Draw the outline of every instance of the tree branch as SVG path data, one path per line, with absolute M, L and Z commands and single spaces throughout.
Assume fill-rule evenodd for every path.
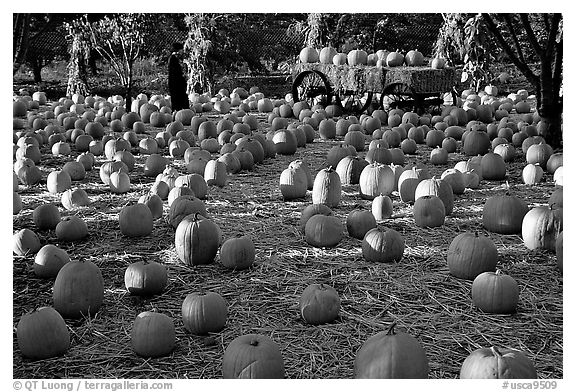
M 553 16 L 549 31 L 548 41 L 547 41 L 544 53 L 544 57 L 548 58 L 552 57 L 555 47 L 556 42 L 556 38 L 558 31 L 561 14 L 555 13 Z
M 520 17 L 521 21 L 525 30 L 527 34 L 528 40 L 534 49 L 536 53 L 539 57 L 542 57 L 543 53 L 543 51 L 533 30 L 529 20 L 528 19 L 528 14 L 522 13 L 521 12 Z
M 521 61 L 516 55 L 506 40 L 505 40 L 491 16 L 487 13 L 483 13 L 482 15 L 489 30 L 499 43 L 502 48 L 510 58 L 511 60 L 526 77 L 538 90 L 540 86 L 540 81 L 538 76 L 533 73 L 526 63 Z
M 503 14 L 504 19 L 507 25 L 510 32 L 519 58 L 521 62 L 526 62 L 517 36 L 514 29 L 514 25 L 511 18 L 511 14 Z

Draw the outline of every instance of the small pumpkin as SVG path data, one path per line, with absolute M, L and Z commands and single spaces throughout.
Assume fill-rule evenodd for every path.
M 134 352 L 140 356 L 145 357 L 158 357 L 168 355 L 173 351 L 175 344 L 175 327 L 172 318 L 164 314 L 146 311 L 139 314 L 134 321 L 131 332 L 131 341 Z
M 331 208 L 337 207 L 340 204 L 342 189 L 340 177 L 333 167 L 329 167 L 323 169 L 318 172 L 315 178 L 312 191 L 312 200 L 313 204 L 324 204 Z
M 429 179 L 424 179 L 417 184 L 414 194 L 415 200 L 424 196 L 431 195 L 439 197 L 443 202 L 445 209 L 445 215 L 448 216 L 452 214 L 454 203 L 454 194 L 451 186 L 447 181 L 433 177 Z
M 396 179 L 393 171 L 389 166 L 378 163 L 371 163 L 362 170 L 359 181 L 360 189 L 360 196 L 365 199 L 373 200 L 377 196 L 381 194 L 384 195 L 388 195 L 392 193 L 396 183 Z
M 60 241 L 64 241 L 69 242 L 80 240 L 84 238 L 89 235 L 87 223 L 81 218 L 75 215 L 63 217 L 61 220 L 56 226 L 55 230 L 56 236 Z
M 284 200 L 287 201 L 304 198 L 306 196 L 307 190 L 308 181 L 305 172 L 301 169 L 294 168 L 288 167 L 282 171 L 280 178 L 280 182 L 279 187 Z
M 300 315 L 306 323 L 313 325 L 318 325 L 331 322 L 335 320 L 339 313 L 341 301 L 337 292 L 333 287 L 323 284 L 310 284 L 305 288 L 300 297 L 299 303 Z
M 40 205 L 34 209 L 32 215 L 33 221 L 39 230 L 53 230 L 61 220 L 61 216 L 59 210 L 57 206 L 51 203 L 47 203 Z
M 393 209 L 393 205 L 392 201 L 389 196 L 381 194 L 373 199 L 372 203 L 371 208 L 372 213 L 377 222 L 379 222 L 389 218 L 392 216 Z
M 500 349 L 494 346 L 490 348 L 481 348 L 474 351 L 467 357 L 462 364 L 460 371 L 460 379 L 537 379 L 537 372 L 532 362 L 523 352 L 512 349 Z
M 309 205 L 302 210 L 299 225 L 300 230 L 303 234 L 305 231 L 305 227 L 308 220 L 313 216 L 317 214 L 328 215 L 332 215 L 333 213 L 331 209 L 327 206 L 323 204 L 313 204 Z
M 77 207 L 81 207 L 90 206 L 91 202 L 86 191 L 81 188 L 72 188 L 74 189 L 69 189 L 64 192 L 61 197 L 61 202 L 64 208 L 68 210 L 72 210 Z
M 228 239 L 222 245 L 220 251 L 220 261 L 226 268 L 238 270 L 242 270 L 250 267 L 255 262 L 255 247 L 251 237 L 239 235 L 237 237 Z
M 206 292 L 197 292 L 189 294 L 185 297 L 181 307 L 183 324 L 188 331 L 194 334 L 207 334 L 213 332 L 220 332 L 225 326 L 228 313 L 228 306 L 224 298 L 219 293 L 208 291 Z
M 33 360 L 41 360 L 60 356 L 64 354 L 69 350 L 70 344 L 70 334 L 63 318 L 53 307 L 41 307 L 33 312 L 23 315 L 17 325 L 16 331 L 18 347 L 22 355 Z
M 426 353 L 420 342 L 410 334 L 395 331 L 396 324 L 394 322 L 387 331 L 383 331 L 376 334 L 367 339 L 356 354 L 354 362 L 354 377 L 360 379 L 424 379 L 428 378 L 429 367 L 428 360 Z
M 257 334 L 248 334 L 237 337 L 229 344 L 224 352 L 222 360 L 222 374 L 224 379 L 282 379 L 285 375 L 284 361 L 278 345 L 271 339 L 265 335 Z
M 118 218 L 120 230 L 122 234 L 128 237 L 140 237 L 150 235 L 153 229 L 153 217 L 150 208 L 145 204 L 137 203 L 135 204 L 123 207 L 119 214 Z

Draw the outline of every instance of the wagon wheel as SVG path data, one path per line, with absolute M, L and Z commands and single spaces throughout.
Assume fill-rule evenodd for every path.
M 295 102 L 302 101 L 306 101 L 310 107 L 319 104 L 326 106 L 331 103 L 333 95 L 332 89 L 325 75 L 321 72 L 313 70 L 309 70 L 299 73 L 293 82 L 292 87 L 292 95 Z
M 457 101 L 458 93 L 454 87 L 448 92 L 450 95 L 450 99 L 447 100 L 445 97 L 447 93 L 433 94 L 426 97 L 423 102 L 423 106 L 428 109 L 428 112 L 434 115 L 441 113 L 444 106 L 448 105 L 452 105 L 457 106 Z
M 419 97 L 415 94 L 409 86 L 403 83 L 393 83 L 385 87 L 380 97 L 380 107 L 383 109 L 388 111 L 395 108 L 399 108 L 405 110 L 415 110 L 413 109 L 419 105 L 417 101 Z
M 359 115 L 366 111 L 370 106 L 372 102 L 373 96 L 373 91 L 364 92 L 347 90 L 345 91 L 340 91 L 335 97 L 336 104 L 340 106 L 345 112 L 354 114 L 355 115 Z

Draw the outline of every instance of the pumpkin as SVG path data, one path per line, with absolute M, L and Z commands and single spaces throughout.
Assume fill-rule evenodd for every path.
M 439 197 L 432 195 L 427 195 L 418 198 L 415 202 L 413 208 L 413 213 L 416 226 L 421 227 L 434 227 L 443 226 L 445 219 L 445 208 L 443 202 Z
M 520 351 L 512 349 L 499 349 L 494 346 L 490 348 L 481 348 L 474 351 L 467 357 L 462 364 L 460 371 L 460 379 L 536 379 L 537 375 L 536 370 L 531 360 L 525 354 Z
M 563 166 L 559 166 L 555 171 L 553 176 L 554 184 L 557 186 L 563 186 Z
M 483 155 L 487 153 L 491 146 L 490 138 L 486 132 L 479 130 L 471 130 L 466 136 L 463 142 L 462 149 L 465 155 L 472 156 L 479 155 Z
M 213 332 L 219 332 L 225 328 L 228 312 L 228 305 L 222 296 L 215 292 L 205 291 L 207 292 L 196 292 L 187 295 L 183 301 L 181 308 L 183 324 L 186 330 L 194 334 L 207 334 Z
M 492 152 L 489 152 L 484 155 L 481 160 L 482 175 L 483 179 L 497 181 L 504 180 L 506 177 L 506 164 L 502 156 Z
M 323 169 L 318 172 L 315 178 L 312 191 L 312 200 L 313 204 L 324 204 L 331 208 L 337 207 L 339 205 L 341 197 L 341 181 L 338 174 L 333 167 L 329 167 Z
M 149 155 L 146 159 L 144 166 L 144 175 L 148 177 L 155 177 L 164 171 L 166 167 L 167 163 L 167 159 L 161 155 L 156 153 L 154 153 Z
M 354 362 L 354 377 L 358 379 L 423 379 L 428 378 L 429 367 L 428 360 L 426 353 L 421 344 L 416 338 L 409 334 L 395 331 L 396 324 L 394 322 L 388 330 L 377 333 L 366 340 L 356 354 Z
M 33 360 L 41 360 L 60 356 L 64 354 L 69 350 L 70 344 L 70 334 L 63 318 L 53 307 L 41 307 L 21 317 L 16 328 L 16 332 L 18 347 L 22 355 Z
M 393 192 L 396 182 L 396 178 L 392 169 L 388 166 L 376 162 L 365 166 L 361 173 L 359 180 L 360 190 L 360 195 L 362 198 L 371 200 L 380 194 L 384 195 L 388 195 Z
M 513 277 L 503 274 L 499 268 L 496 272 L 487 271 L 480 274 L 475 278 L 472 284 L 472 300 L 475 306 L 487 313 L 507 314 L 515 312 L 519 299 L 519 290 L 517 282 Z
M 308 181 L 305 172 L 301 169 L 293 168 L 289 167 L 283 170 L 280 176 L 280 182 L 279 187 L 284 200 L 292 200 L 306 197 Z
M 152 261 L 145 261 L 132 262 L 125 270 L 124 279 L 125 286 L 129 293 L 134 295 L 149 296 L 159 294 L 163 292 L 167 284 L 167 271 L 165 265 Z
M 81 218 L 75 215 L 67 216 L 62 218 L 60 222 L 56 225 L 55 232 L 57 239 L 61 241 L 70 242 L 79 240 L 84 238 L 89 234 L 87 225 L 85 221 Z
M 386 58 L 386 65 L 389 67 L 394 67 L 403 65 L 404 61 L 404 55 L 397 51 L 392 51 L 394 52 L 390 52 Z
M 25 228 L 19 231 L 13 235 L 13 252 L 17 255 L 24 256 L 38 252 L 41 248 L 40 240 L 36 233 L 29 229 Z
M 450 244 L 447 253 L 447 262 L 450 274 L 461 279 L 473 280 L 477 276 L 483 272 L 495 271 L 498 260 L 498 251 L 492 240 L 487 236 L 481 236 L 477 233 L 465 232 L 457 235 Z
M 109 186 L 110 184 L 110 178 L 112 173 L 121 171 L 125 173 L 129 172 L 128 166 L 124 162 L 120 161 L 110 161 L 103 163 L 99 170 L 99 174 L 101 181 L 105 184 Z
M 222 245 L 220 252 L 220 261 L 226 268 L 238 270 L 249 268 L 255 262 L 255 247 L 253 242 L 250 237 L 239 235 L 237 237 L 226 240 Z
M 548 160 L 552 154 L 552 149 L 549 145 L 544 142 L 531 144 L 526 151 L 526 159 L 527 163 L 538 164 L 542 167 L 546 167 Z
M 171 226 L 176 229 L 180 222 L 187 216 L 191 214 L 198 213 L 205 217 L 209 217 L 206 210 L 206 207 L 203 201 L 199 199 L 192 195 L 183 195 L 176 198 L 172 201 L 167 219 Z
M 441 179 L 449 183 L 455 195 L 463 194 L 467 185 L 468 185 L 468 180 L 467 176 L 463 173 L 456 169 L 446 169 L 441 175 Z
M 290 163 L 288 167 L 290 168 L 294 168 L 301 169 L 304 173 L 306 175 L 307 183 L 307 190 L 312 190 L 313 186 L 314 180 L 311 173 L 310 168 L 306 160 L 299 159 L 291 162 Z
M 315 214 L 308 219 L 305 225 L 305 229 L 304 230 L 306 242 L 310 245 L 316 247 L 333 247 L 339 244 L 343 237 L 344 226 L 337 217 L 331 215 Z
M 359 49 L 354 49 L 349 52 L 347 56 L 347 61 L 349 66 L 365 65 L 367 64 L 368 56 L 367 52 L 363 50 Z
M 33 210 L 32 217 L 34 223 L 39 230 L 53 230 L 61 220 L 61 216 L 59 210 L 57 206 L 51 203 L 47 203 L 40 205 Z
M 529 250 L 540 249 L 545 249 L 554 251 L 557 237 L 563 230 L 563 208 L 551 208 L 547 206 L 537 206 L 528 211 L 523 218 L 521 231 L 524 244 Z
M 405 244 L 404 238 L 396 230 L 387 228 L 381 229 L 377 227 L 368 231 L 364 237 L 362 243 L 362 254 L 365 260 L 371 262 L 393 262 L 400 261 L 403 256 Z
M 297 150 L 297 141 L 296 136 L 292 132 L 285 129 L 280 129 L 274 133 L 272 140 L 275 146 L 275 150 L 277 154 L 284 155 L 294 155 Z
M 377 227 L 377 223 L 375 218 L 371 211 L 358 209 L 355 209 L 348 214 L 346 222 L 346 225 L 348 233 L 351 237 L 362 240 L 367 232 L 372 229 Z
M 208 186 L 214 185 L 221 188 L 225 186 L 228 182 L 228 178 L 227 169 L 226 165 L 222 162 L 215 159 L 211 159 L 206 163 L 203 175 L 206 182 Z
M 505 195 L 498 195 L 492 196 L 486 200 L 483 210 L 482 220 L 484 228 L 489 231 L 501 234 L 516 234 L 521 232 L 522 228 L 522 222 L 524 217 L 529 210 L 528 205 L 521 199 L 507 191 Z
M 57 274 L 53 288 L 53 298 L 54 308 L 65 318 L 78 318 L 95 315 L 101 307 L 104 296 L 104 283 L 100 268 L 95 264 L 88 260 L 72 260 L 64 265 Z
M 302 63 L 317 63 L 319 60 L 319 54 L 317 50 L 315 48 L 311 47 L 305 47 L 300 51 L 299 58 Z
M 52 244 L 45 244 L 37 253 L 34 260 L 33 269 L 36 276 L 40 278 L 52 278 L 56 277 L 61 268 L 70 261 L 70 258 L 66 251 Z
M 265 335 L 257 334 L 247 334 L 235 338 L 227 347 L 224 352 L 222 360 L 222 374 L 224 379 L 280 379 L 284 378 L 285 374 L 284 362 L 278 345 L 271 339 Z
M 380 195 L 375 197 L 372 201 L 371 210 L 373 215 L 377 222 L 379 222 L 389 218 L 392 216 L 393 209 L 393 205 L 392 201 L 388 195 Z
M 177 226 L 175 236 L 175 246 L 177 255 L 181 261 L 190 266 L 208 264 L 213 262 L 217 253 L 220 242 L 221 230 L 214 222 L 207 218 L 203 217 L 198 212 L 193 215 L 186 216 Z
M 60 170 L 51 171 L 48 175 L 47 180 L 47 186 L 48 192 L 53 194 L 63 192 L 71 187 L 71 178 L 67 171 Z
M 547 173 L 554 174 L 556 170 L 557 169 L 562 166 L 563 166 L 563 153 L 559 152 L 560 153 L 555 153 L 551 155 L 547 161 L 546 166 Z
M 144 357 L 158 357 L 168 355 L 173 351 L 175 344 L 175 328 L 173 320 L 169 316 L 159 313 L 145 311 L 139 314 L 134 321 L 131 332 L 131 342 L 134 352 L 138 355 Z
M 542 179 L 544 172 L 543 168 L 538 164 L 527 164 L 522 171 L 522 179 L 525 185 L 534 185 L 540 182 Z
M 312 325 L 318 325 L 334 321 L 337 317 L 339 313 L 341 301 L 337 292 L 333 287 L 323 284 L 310 284 L 305 288 L 300 297 L 299 304 L 300 315 L 305 322 Z
M 149 192 L 147 194 L 143 195 L 139 198 L 138 202 L 146 205 L 150 210 L 153 220 L 160 218 L 163 214 L 163 202 L 161 198 L 156 194 Z
M 139 237 L 146 236 L 152 233 L 153 227 L 153 217 L 150 209 L 147 205 L 140 203 L 135 204 L 123 207 L 119 214 L 118 220 L 121 233 L 128 237 Z
M 548 205 L 552 208 L 562 208 L 563 206 L 563 187 L 557 187 L 552 193 L 548 199 Z
M 439 197 L 444 204 L 445 210 L 445 215 L 448 216 L 452 214 L 454 203 L 454 194 L 451 186 L 447 181 L 433 177 L 430 179 L 424 179 L 417 184 L 414 194 L 415 201 L 422 196 L 431 195 Z
M 304 208 L 301 212 L 301 216 L 299 226 L 301 232 L 304 233 L 306 224 L 309 219 L 313 216 L 317 214 L 327 215 L 327 216 L 333 214 L 332 210 L 327 206 L 323 204 L 312 204 Z

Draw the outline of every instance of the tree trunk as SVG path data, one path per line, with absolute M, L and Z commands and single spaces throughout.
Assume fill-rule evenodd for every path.
M 33 64 L 33 68 L 34 82 L 38 84 L 42 83 L 41 72 L 42 69 L 44 65 L 44 61 L 43 61 L 42 57 L 38 56 L 34 59 Z
M 68 72 L 67 95 L 71 96 L 74 94 L 80 94 L 84 96 L 88 95 L 89 91 L 87 79 L 87 74 L 85 64 L 85 60 L 81 50 L 80 49 L 80 42 L 81 38 L 76 35 L 73 39 L 72 46 L 70 50 L 71 56 L 68 66 Z
M 23 14 L 15 13 L 13 16 L 13 76 L 17 72 L 22 64 L 25 60 L 28 48 L 29 38 L 30 14 Z

